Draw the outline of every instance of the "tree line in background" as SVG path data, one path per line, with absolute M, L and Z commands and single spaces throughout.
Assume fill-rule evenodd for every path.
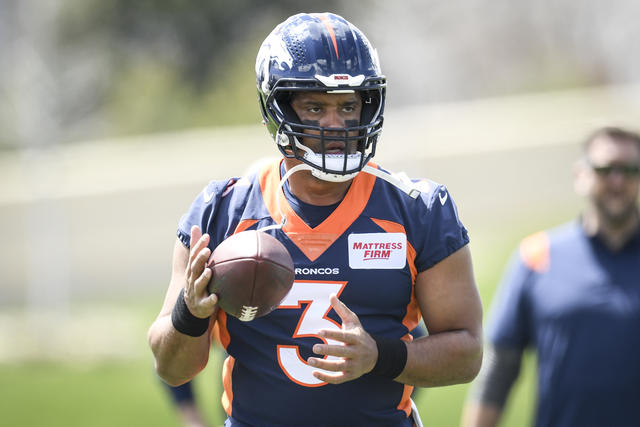
M 43 146 L 53 143 L 121 134 L 152 132 L 187 127 L 247 123 L 260 121 L 256 104 L 254 62 L 259 44 L 267 33 L 287 15 L 316 8 L 318 3 L 307 0 L 276 0 L 267 2 L 254 0 L 112 0 L 107 2 L 98 0 L 0 0 L 0 46 L 7 60 L 0 62 L 0 90 L 6 100 L 0 108 L 0 147 Z M 328 10 L 336 10 L 339 1 L 327 0 L 321 5 Z
M 302 11 L 333 11 L 345 16 L 364 31 L 380 53 L 383 73 L 388 77 L 388 106 L 435 103 L 575 87 L 640 82 L 640 57 L 634 54 L 640 30 L 635 17 L 640 16 L 640 2 L 627 0 L 605 3 L 599 0 L 539 0 L 535 2 L 514 2 L 510 0 L 407 0 L 403 2 L 328 0 L 319 5 L 309 0 L 109 0 L 0 0 L 0 119 L 0 148 L 44 146 L 55 143 L 193 127 L 257 123 L 261 120 L 256 105 L 254 62 L 258 46 L 267 33 L 287 16 Z

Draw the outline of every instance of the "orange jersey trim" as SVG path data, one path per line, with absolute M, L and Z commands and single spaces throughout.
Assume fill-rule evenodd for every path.
M 404 411 L 407 415 L 408 418 L 411 414 L 412 409 L 411 404 L 411 395 L 414 389 L 414 386 L 408 385 L 405 384 L 402 397 L 400 403 L 396 409 Z
M 415 284 L 417 276 L 417 269 L 415 265 L 415 260 L 417 255 L 415 249 L 407 239 L 406 259 L 410 269 L 412 281 L 412 293 L 411 300 L 407 308 L 407 312 L 402 322 L 409 331 L 411 331 L 416 328 L 421 318 L 421 313 L 415 295 Z M 371 220 L 386 232 L 391 233 L 402 233 L 406 235 L 406 231 L 403 225 L 395 222 L 381 219 L 371 218 Z M 411 397 L 414 387 L 410 385 L 405 385 L 401 399 L 396 409 L 406 412 L 408 418 L 412 412 L 411 403 Z M 410 341 L 414 338 L 409 334 L 407 334 L 401 339 L 405 341 Z
M 395 222 L 381 219 L 371 218 L 372 221 L 381 228 L 388 233 L 401 233 L 406 235 L 406 231 L 403 225 Z M 415 250 L 409 241 L 407 241 L 407 260 L 411 273 L 412 281 L 414 284 L 417 276 L 417 269 L 415 265 L 416 252 Z
M 227 315 L 225 311 L 219 308 L 217 315 L 217 319 L 215 327 L 220 344 L 226 349 L 230 342 L 230 335 L 226 326 L 227 322 Z
M 246 219 L 241 221 L 240 221 L 235 230 L 233 234 L 236 234 L 246 230 L 259 221 L 256 219 Z
M 550 247 L 548 235 L 544 232 L 539 232 L 525 238 L 521 243 L 519 249 L 522 260 L 525 265 L 532 270 L 538 272 L 543 272 L 548 270 L 550 266 Z
M 409 241 L 407 239 L 407 251 L 406 258 L 410 269 L 412 281 L 412 291 L 411 300 L 407 308 L 407 312 L 402 322 L 410 332 L 418 325 L 421 318 L 421 314 L 415 295 L 415 284 L 417 276 L 417 269 L 415 265 L 416 251 Z M 402 233 L 406 235 L 406 231 L 403 225 L 395 222 L 381 219 L 371 218 L 371 220 L 385 231 L 389 233 Z
M 228 356 L 224 361 L 222 370 L 223 386 L 224 391 L 221 398 L 221 402 L 223 407 L 225 411 L 228 416 L 232 416 L 232 403 L 233 399 L 232 380 L 232 372 L 235 364 L 235 360 L 232 356 Z
M 279 185 L 280 181 L 280 161 L 266 167 L 260 174 L 260 185 L 264 202 L 271 216 L 276 223 L 280 223 L 282 218 L 281 213 L 278 208 L 278 202 L 282 212 L 286 217 L 286 224 L 282 229 L 293 242 L 309 260 L 314 261 L 326 251 L 353 223 L 360 215 L 367 204 L 376 180 L 375 176 L 364 173 L 358 174 L 353 180 L 349 189 L 342 202 L 327 219 L 315 228 L 309 227 L 292 209 Z M 369 163 L 373 168 L 376 164 Z

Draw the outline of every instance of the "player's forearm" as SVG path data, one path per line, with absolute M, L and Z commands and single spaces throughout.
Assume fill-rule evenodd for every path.
M 513 347 L 496 346 L 489 342 L 485 345 L 483 365 L 479 374 L 469 392 L 463 414 L 462 427 L 493 427 L 497 425 L 500 419 L 502 411 L 512 386 L 519 374 L 522 356 L 522 349 Z
M 395 381 L 422 387 L 435 387 L 470 382 L 478 374 L 482 361 L 482 341 L 480 337 L 466 330 L 458 330 L 439 333 L 418 339 L 407 343 L 407 362 L 405 368 Z
M 155 369 L 159 376 L 170 385 L 177 386 L 191 379 L 205 367 L 208 361 L 211 344 L 211 339 L 208 331 L 199 337 L 193 337 L 180 333 L 173 327 L 170 316 L 161 316 L 153 323 L 149 331 L 148 337 L 150 346 L 155 358 Z

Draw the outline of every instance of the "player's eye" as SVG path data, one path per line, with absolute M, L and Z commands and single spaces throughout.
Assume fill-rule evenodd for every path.
M 640 165 L 629 164 L 623 165 L 616 164 L 612 165 L 601 166 L 591 165 L 592 169 L 600 176 L 607 177 L 615 173 L 621 174 L 622 176 L 629 177 L 636 177 L 640 175 Z

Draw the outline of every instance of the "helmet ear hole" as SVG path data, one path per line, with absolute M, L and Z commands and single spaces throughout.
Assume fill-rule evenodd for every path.
M 282 113 L 286 121 L 294 123 L 300 123 L 300 119 L 295 111 L 291 105 L 291 101 L 293 97 L 291 93 L 289 92 L 282 91 L 275 96 L 275 101 L 278 107 Z
M 378 91 L 362 91 L 360 93 L 362 101 L 362 106 L 360 122 L 361 125 L 365 125 L 370 124 L 379 113 L 380 103 L 380 95 Z

